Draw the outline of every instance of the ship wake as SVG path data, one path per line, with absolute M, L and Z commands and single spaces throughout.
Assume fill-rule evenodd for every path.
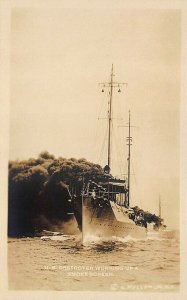
M 143 242 L 147 239 L 143 238 L 141 239 L 135 238 L 129 235 L 123 238 L 120 238 L 116 236 L 111 236 L 113 237 L 107 238 L 99 237 L 95 235 L 87 235 L 84 237 L 83 246 L 85 249 L 94 250 L 98 252 L 103 252 L 120 251 L 123 249 L 131 247 L 136 243 L 139 242 Z

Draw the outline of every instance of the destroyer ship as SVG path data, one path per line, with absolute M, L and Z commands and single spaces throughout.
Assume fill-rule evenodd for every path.
M 131 164 L 131 147 L 132 143 L 131 130 L 131 116 L 129 110 L 128 131 L 127 143 L 128 147 L 128 156 L 127 160 L 128 164 L 128 176 L 126 180 L 118 179 L 114 178 L 111 174 L 111 141 L 112 119 L 113 89 L 117 87 L 120 93 L 120 87 L 122 83 L 114 82 L 113 64 L 109 82 L 103 84 L 103 88 L 109 88 L 108 117 L 107 115 L 108 123 L 108 147 L 107 151 L 108 153 L 107 164 L 104 168 L 104 172 L 103 176 L 85 182 L 83 177 L 83 187 L 81 196 L 74 201 L 75 215 L 78 222 L 79 228 L 82 232 L 83 241 L 86 236 L 97 236 L 103 238 L 116 236 L 123 238 L 129 236 L 136 238 L 142 238 L 146 237 L 147 225 L 142 216 L 140 215 L 136 215 L 130 203 L 130 186 Z

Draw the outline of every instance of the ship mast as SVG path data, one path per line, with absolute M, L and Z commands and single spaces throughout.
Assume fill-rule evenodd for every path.
M 159 216 L 161 219 L 161 203 L 160 194 L 159 197 Z
M 129 207 L 130 201 L 130 175 L 131 169 L 130 171 L 131 163 L 131 148 L 130 148 L 132 144 L 131 129 L 131 118 L 130 109 L 129 111 L 129 115 L 128 130 L 127 144 L 128 148 L 128 159 L 127 157 L 128 163 L 128 181 L 127 179 L 128 187 L 128 193 L 127 204 Z
M 113 63 L 112 65 L 111 73 L 110 86 L 110 90 L 109 94 L 110 94 L 109 104 L 108 121 L 109 126 L 108 133 L 108 165 L 110 171 L 111 165 L 111 133 L 112 117 L 112 104 L 113 88 L 113 75 L 114 77 L 113 70 Z
M 115 83 L 113 79 L 115 75 L 114 76 L 113 67 L 113 63 L 112 65 L 110 77 L 110 82 L 100 83 L 103 87 L 102 92 L 104 92 L 104 88 L 107 87 L 109 88 L 109 93 L 108 112 L 108 117 L 107 115 L 108 123 L 108 149 L 107 158 L 108 156 L 107 162 L 107 166 L 105 166 L 104 170 L 108 173 L 110 173 L 111 167 L 111 144 L 112 126 L 112 113 L 113 95 L 113 88 L 118 88 L 118 92 L 120 93 L 121 91 L 120 86 L 126 84 L 127 86 L 127 83 L 116 82 Z

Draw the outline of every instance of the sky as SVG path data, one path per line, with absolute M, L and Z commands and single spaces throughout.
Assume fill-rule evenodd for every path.
M 132 186 L 131 203 L 158 214 L 158 200 L 160 195 L 162 202 L 162 211 L 165 221 L 168 226 L 178 227 L 179 205 L 179 132 L 181 36 L 180 19 L 180 10 L 156 10 L 94 8 L 90 9 L 76 8 L 59 9 L 51 8 L 14 8 L 11 14 L 11 85 L 10 118 L 10 149 L 9 156 L 11 160 L 37 157 L 41 151 L 46 150 L 58 157 L 66 157 L 85 158 L 92 162 L 99 163 L 103 166 L 107 163 L 106 150 L 107 109 L 108 93 L 107 88 L 103 94 L 99 82 L 109 82 L 112 63 L 114 66 L 115 82 L 127 82 L 128 86 L 122 86 L 121 93 L 114 91 L 113 104 L 112 175 L 125 177 L 127 162 L 127 148 L 125 140 L 127 129 L 128 111 L 131 110 L 133 144 L 132 148 Z

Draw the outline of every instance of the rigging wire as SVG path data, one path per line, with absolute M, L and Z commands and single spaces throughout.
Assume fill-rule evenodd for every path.
M 118 140 L 116 136 L 113 124 L 112 125 L 114 139 L 114 143 L 117 154 L 117 158 L 116 162 L 118 166 L 119 172 L 120 170 L 120 176 L 122 173 L 122 158 L 119 145 L 118 142 Z
M 134 183 L 136 188 L 136 192 L 138 189 L 138 184 L 136 175 L 134 171 L 134 165 L 133 160 L 131 160 L 132 168 L 134 176 L 133 175 Z M 140 206 L 141 207 L 142 207 L 142 203 L 141 198 L 138 197 L 138 202 Z
M 107 126 L 105 132 L 105 133 L 103 141 L 100 152 L 99 156 L 98 154 L 99 159 L 99 163 L 100 165 L 103 157 L 103 153 L 106 146 L 107 136 L 108 130 Z
M 101 136 L 101 132 L 103 131 L 103 126 L 100 126 L 100 122 L 99 121 L 101 118 L 102 112 L 104 111 L 103 107 L 107 106 L 108 101 L 108 97 L 105 93 L 105 97 L 102 97 L 102 102 L 101 100 L 100 105 L 97 111 L 97 116 L 98 116 L 94 132 L 93 144 L 95 161 L 99 161 L 99 153 L 100 149 L 98 149 L 98 145 L 99 143 L 97 142 Z M 105 119 L 104 117 L 103 119 Z M 106 111 L 106 108 L 105 110 Z M 106 133 L 105 134 L 106 136 Z

